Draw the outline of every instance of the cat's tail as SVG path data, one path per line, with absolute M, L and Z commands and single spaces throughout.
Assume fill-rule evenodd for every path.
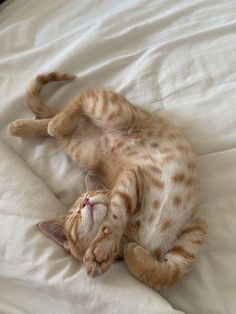
M 56 81 L 60 81 L 73 80 L 77 77 L 74 75 L 55 72 L 50 73 L 37 75 L 33 81 L 31 83 L 27 91 L 27 95 L 28 103 L 31 109 L 35 114 L 37 119 L 45 119 L 54 117 L 56 114 L 60 112 L 60 110 L 52 108 L 48 108 L 43 102 L 41 98 L 40 94 L 42 87 L 49 83 L 49 82 Z
M 124 252 L 124 258 L 127 265 L 132 274 L 151 288 L 158 289 L 171 286 L 181 279 L 186 274 L 190 271 L 191 267 L 195 261 L 199 248 L 204 242 L 207 232 L 207 226 L 205 221 L 201 218 L 195 218 L 187 225 L 179 236 L 173 247 L 163 256 L 159 259 L 156 259 L 140 246 L 135 243 L 131 243 L 126 246 Z

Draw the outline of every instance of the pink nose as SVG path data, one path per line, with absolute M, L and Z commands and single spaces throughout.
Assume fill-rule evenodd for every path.
M 85 201 L 84 199 L 82 207 L 85 207 L 87 205 L 91 205 L 89 201 L 89 198 L 85 198 Z

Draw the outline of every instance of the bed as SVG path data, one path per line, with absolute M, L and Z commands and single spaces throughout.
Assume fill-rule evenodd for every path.
M 115 2 L 111 0 L 89 0 L 85 1 L 67 0 L 24 0 L 18 1 L 6 0 L 0 7 L 0 192 L 0 314 L 39 313 L 92 313 L 229 314 L 236 313 L 236 199 L 235 195 L 236 177 L 236 16 L 236 1 L 205 1 L 123 0 Z M 27 139 L 11 138 L 6 132 L 7 123 L 19 118 L 34 118 L 26 103 L 26 87 L 36 74 L 55 70 L 78 75 L 78 80 L 68 84 L 57 83 L 48 85 L 43 92 L 43 96 L 52 107 L 62 107 L 83 90 L 92 87 L 107 86 L 125 95 L 129 100 L 154 112 L 161 110 L 180 128 L 192 142 L 199 157 L 199 171 L 202 202 L 205 216 L 209 224 L 209 236 L 206 244 L 202 249 L 194 270 L 183 281 L 172 288 L 158 292 L 150 289 L 132 277 L 122 262 L 116 262 L 106 274 L 94 279 L 88 278 L 81 264 L 42 234 L 36 227 L 37 222 L 64 214 L 73 201 L 84 190 L 83 181 L 84 173 L 58 148 L 52 139 Z

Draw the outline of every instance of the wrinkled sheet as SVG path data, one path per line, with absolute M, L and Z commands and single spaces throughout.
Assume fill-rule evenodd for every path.
M 236 35 L 236 1 L 188 1 L 134 0 L 130 1 L 92 0 L 82 1 L 52 0 L 8 1 L 0 6 L 0 233 L 0 313 L 16 314 L 21 313 L 158 313 L 216 314 L 236 313 L 236 227 L 236 199 L 235 195 L 236 177 Z M 175 124 L 179 126 L 194 145 L 199 156 L 199 170 L 202 203 L 209 226 L 209 236 L 207 244 L 202 250 L 193 272 L 173 288 L 157 293 L 133 278 L 122 262 L 114 263 L 109 272 L 95 279 L 88 278 L 81 264 L 38 231 L 36 223 L 42 220 L 60 216 L 83 190 L 83 172 L 56 145 L 52 139 L 22 139 L 9 137 L 6 133 L 6 125 L 15 119 L 33 117 L 26 103 L 25 93 L 27 85 L 36 74 L 56 70 L 77 74 L 79 79 L 70 84 L 54 83 L 44 89 L 43 96 L 51 106 L 62 107 L 85 88 L 107 86 L 127 96 L 131 101 L 152 111 L 162 110 Z

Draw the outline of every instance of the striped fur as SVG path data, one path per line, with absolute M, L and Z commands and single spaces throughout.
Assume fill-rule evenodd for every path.
M 35 114 L 37 119 L 47 118 L 51 118 L 55 116 L 59 111 L 58 109 L 53 109 L 45 107 L 41 98 L 40 95 L 41 90 L 43 86 L 47 84 L 51 81 L 62 81 L 73 80 L 77 77 L 76 76 L 68 74 L 59 74 L 56 72 L 52 72 L 47 75 L 38 75 L 31 83 L 27 91 L 27 97 L 28 103 L 30 107 Z
M 105 272 L 116 257 L 123 257 L 132 274 L 149 286 L 156 289 L 173 285 L 190 270 L 204 241 L 207 232 L 206 223 L 202 218 L 198 197 L 198 184 L 196 156 L 190 144 L 179 130 L 159 115 L 152 114 L 132 104 L 124 97 L 110 90 L 92 90 L 85 92 L 75 99 L 60 112 L 46 107 L 40 97 L 40 89 L 49 82 L 75 79 L 73 75 L 54 73 L 37 76 L 28 89 L 28 103 L 39 120 L 17 120 L 8 126 L 9 134 L 16 136 L 53 136 L 71 158 L 93 174 L 86 179 L 87 192 L 78 198 L 63 220 L 44 222 L 39 225 L 42 231 L 72 253 L 76 257 L 84 261 L 88 273 L 95 276 Z

